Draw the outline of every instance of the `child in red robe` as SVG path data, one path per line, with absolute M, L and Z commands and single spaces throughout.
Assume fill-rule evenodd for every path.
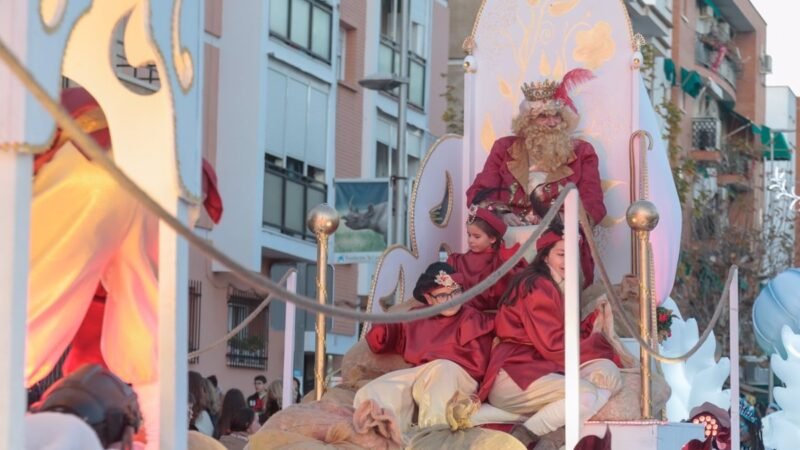
M 454 398 L 468 398 L 476 393 L 479 382 L 483 380 L 494 336 L 494 324 L 492 316 L 467 305 L 449 308 L 436 316 L 407 323 L 374 324 L 365 337 L 369 346 L 374 353 L 394 353 L 402 355 L 404 359 L 416 367 L 391 372 L 371 381 L 356 392 L 354 403 L 357 412 L 364 402 L 371 401 L 379 408 L 393 412 L 401 432 L 407 431 L 412 424 L 414 409 L 418 407 L 418 426 L 422 428 L 448 424 L 447 413 L 448 406 Z M 416 309 L 443 303 L 460 294 L 459 276 L 449 264 L 438 262 L 430 265 L 420 277 L 414 290 L 414 297 L 427 304 Z
M 503 247 L 503 237 L 507 230 L 507 226 L 502 219 L 488 209 L 473 205 L 470 209 L 467 224 L 468 245 L 469 249 L 466 253 L 453 253 L 449 255 L 447 261 L 463 278 L 462 288 L 466 290 L 481 282 L 495 271 L 517 251 L 519 244 L 509 248 Z M 518 264 L 496 283 L 472 299 L 468 304 L 481 311 L 497 309 L 497 302 L 505 291 L 511 277 L 527 265 L 525 260 L 521 259 Z
M 562 428 L 565 422 L 564 387 L 564 299 L 562 289 L 565 273 L 563 237 L 559 231 L 548 230 L 537 242 L 537 254 L 533 262 L 510 282 L 511 287 L 500 301 L 499 311 L 495 319 L 497 336 L 500 342 L 493 350 L 485 378 L 478 395 L 482 399 L 488 399 L 490 404 L 505 411 L 528 417 L 523 426 L 511 431 L 527 443 L 538 440 L 543 436 Z M 580 416 L 583 421 L 594 415 L 622 385 L 618 358 L 612 346 L 602 333 L 593 331 L 596 314 L 591 314 L 581 323 Z

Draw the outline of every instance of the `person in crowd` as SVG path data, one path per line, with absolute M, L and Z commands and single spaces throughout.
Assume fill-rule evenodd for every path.
M 243 408 L 248 408 L 244 395 L 240 390 L 235 388 L 227 391 L 223 399 L 221 411 L 217 427 L 217 430 L 220 436 L 224 436 L 231 433 L 231 422 L 235 413 Z
M 84 442 L 85 447 L 73 447 L 88 450 L 94 447 L 88 443 L 93 440 L 80 431 L 81 425 L 69 425 L 69 419 L 60 418 L 55 415 L 39 415 L 43 413 L 57 413 L 71 415 L 78 418 L 92 430 L 96 436 L 94 440 L 99 443 L 98 449 L 117 448 L 124 450 L 144 447 L 140 444 L 134 445 L 134 436 L 143 422 L 136 394 L 131 387 L 105 368 L 96 364 L 85 365 L 53 384 L 44 394 L 41 400 L 31 408 L 32 416 L 26 423 L 28 437 L 28 448 L 73 448 L 68 446 L 80 442 Z M 53 443 L 44 445 L 48 438 L 35 431 L 44 427 L 43 434 L 59 435 L 60 423 L 64 423 L 65 427 L 76 431 L 64 435 L 64 447 Z M 41 447 L 31 447 L 32 443 L 41 443 Z
M 202 375 L 194 371 L 189 371 L 188 386 L 189 391 L 193 396 L 195 401 L 193 406 L 192 415 L 190 422 L 190 429 L 200 432 L 208 436 L 214 437 L 215 432 L 214 423 L 209 412 L 209 405 L 211 394 L 208 388 L 208 384 Z
M 265 412 L 259 418 L 260 425 L 264 423 L 273 415 L 282 409 L 282 396 L 283 384 L 281 379 L 277 379 L 270 383 L 267 391 Z
M 249 441 L 249 436 L 258 430 L 259 424 L 254 411 L 247 407 L 236 410 L 231 418 L 230 424 L 231 432 L 221 437 L 220 442 L 224 445 L 227 450 L 243 450 Z
M 254 386 L 255 392 L 247 398 L 248 406 L 252 408 L 257 414 L 263 414 L 266 410 L 266 396 L 267 378 L 263 375 L 258 375 L 254 377 Z
M 764 447 L 761 434 L 762 423 L 757 410 L 742 396 L 740 396 L 739 406 L 740 418 L 740 436 L 741 450 L 764 450 Z
M 556 448 L 563 443 L 563 426 L 565 422 L 564 385 L 564 299 L 563 286 L 565 275 L 564 243 L 561 230 L 556 227 L 544 233 L 536 243 L 537 254 L 532 263 L 512 279 L 509 288 L 501 300 L 495 321 L 498 344 L 493 348 L 485 379 L 478 396 L 496 407 L 512 413 L 530 417 L 521 425 L 514 428 L 511 433 L 526 445 L 535 444 L 538 448 Z M 586 318 L 581 325 L 580 416 L 583 421 L 594 415 L 622 385 L 618 358 L 612 346 L 600 331 L 593 331 L 594 314 Z
M 295 401 L 295 404 L 299 404 L 301 402 L 302 398 L 301 382 L 300 381 L 297 377 L 293 377 L 293 389 Z
M 447 412 L 453 398 L 473 396 L 484 375 L 493 338 L 494 323 L 491 315 L 482 312 L 468 305 L 451 307 L 434 317 L 403 323 L 374 324 L 365 337 L 371 351 L 381 354 L 397 353 L 415 367 L 388 373 L 370 382 L 357 391 L 353 403 L 358 413 L 364 403 L 370 401 L 380 408 L 393 412 L 397 427 L 402 434 L 412 426 L 415 409 L 418 413 L 416 423 L 422 428 L 448 424 Z M 460 276 L 450 264 L 439 262 L 430 265 L 417 281 L 413 294 L 416 299 L 425 304 L 411 310 L 444 303 L 461 293 Z
M 495 271 L 514 254 L 519 244 L 510 249 L 503 246 L 503 237 L 508 227 L 499 216 L 489 209 L 472 205 L 469 210 L 467 222 L 467 233 L 468 251 L 464 253 L 451 253 L 446 261 L 463 277 L 462 289 L 467 290 L 479 283 Z M 495 284 L 469 301 L 469 305 L 480 310 L 497 310 L 497 302 L 505 290 L 509 279 L 526 265 L 524 258 L 517 265 Z

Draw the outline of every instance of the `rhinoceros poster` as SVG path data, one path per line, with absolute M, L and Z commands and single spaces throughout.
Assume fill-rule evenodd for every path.
M 390 235 L 389 231 L 392 223 L 391 191 L 388 179 L 355 179 L 353 180 L 335 180 L 335 208 L 339 213 L 341 218 L 339 227 L 333 238 L 334 244 L 334 263 L 345 263 L 376 261 L 387 247 Z

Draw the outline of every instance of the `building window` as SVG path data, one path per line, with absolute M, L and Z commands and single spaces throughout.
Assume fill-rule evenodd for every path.
M 332 6 L 323 0 L 271 0 L 270 5 L 270 34 L 293 46 L 302 50 L 314 57 L 330 63 L 331 59 L 332 17 Z
M 188 311 L 189 323 L 188 330 L 189 334 L 188 341 L 188 351 L 193 352 L 199 350 L 200 342 L 201 310 L 202 284 L 199 280 L 189 280 L 189 294 Z M 189 359 L 189 364 L 197 364 L 199 361 L 199 357 Z
M 400 2 L 396 0 L 382 0 L 381 34 L 378 60 L 379 68 L 378 73 L 384 73 L 399 74 L 400 68 L 400 48 L 399 39 L 402 32 L 400 28 L 401 20 Z M 411 21 L 409 33 L 409 60 L 407 77 L 409 78 L 408 97 L 408 103 L 422 110 L 425 106 L 426 61 L 425 57 L 426 51 L 426 38 L 425 27 L 422 23 Z M 399 89 L 397 88 L 390 92 L 396 97 L 399 93 Z
M 265 171 L 263 198 L 263 225 L 276 228 L 285 234 L 308 240 L 316 239 L 305 227 L 305 216 L 312 207 L 324 202 L 327 197 L 326 174 L 326 162 L 329 148 L 328 127 L 329 87 L 275 63 L 268 71 L 268 92 L 272 99 L 267 108 Z
M 267 363 L 268 313 L 268 308 L 264 308 L 233 337 L 228 341 L 226 358 L 228 366 L 233 367 L 261 369 L 266 369 Z M 254 313 L 263 299 L 254 293 L 230 288 L 228 294 L 228 332 L 240 326 L 248 317 Z
M 348 31 L 345 27 L 340 25 L 339 28 L 338 42 L 336 58 L 337 79 L 340 81 L 344 81 L 347 79 L 346 75 L 346 64 L 348 33 Z

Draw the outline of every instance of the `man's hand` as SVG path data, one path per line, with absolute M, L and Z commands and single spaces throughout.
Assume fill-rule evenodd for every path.
M 533 225 L 537 225 L 541 222 L 541 218 L 537 215 L 531 212 L 532 213 L 528 213 L 525 217 L 525 219 L 528 223 L 529 224 Z
M 502 217 L 505 224 L 509 226 L 520 226 L 524 225 L 523 221 L 516 215 L 512 213 L 507 213 L 502 216 Z

